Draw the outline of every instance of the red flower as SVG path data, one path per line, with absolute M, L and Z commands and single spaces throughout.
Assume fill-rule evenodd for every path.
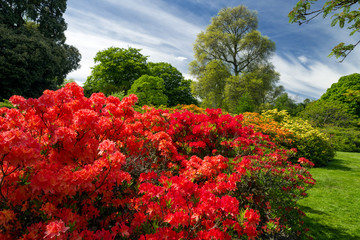
M 46 225 L 45 237 L 43 238 L 52 238 L 56 236 L 60 236 L 62 234 L 60 233 L 65 233 L 69 228 L 70 227 L 65 227 L 65 225 L 63 221 L 61 220 L 57 221 L 53 221 Z
M 100 151 L 99 154 L 102 155 L 106 150 L 106 152 L 111 153 L 115 151 L 116 149 L 115 147 L 115 143 L 113 141 L 107 140 L 105 140 L 99 144 L 98 150 Z

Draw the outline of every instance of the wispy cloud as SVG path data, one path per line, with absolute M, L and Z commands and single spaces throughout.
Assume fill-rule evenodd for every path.
M 188 63 L 193 60 L 192 47 L 198 33 L 205 30 L 211 19 L 221 8 L 240 4 L 235 0 L 224 1 L 218 0 L 185 0 L 179 1 L 149 0 L 105 0 L 100 3 L 96 2 L 89 3 L 84 0 L 69 0 L 65 19 L 68 24 L 68 30 L 66 31 L 67 43 L 73 45 L 78 48 L 82 55 L 81 68 L 69 74 L 68 78 L 74 78 L 81 85 L 91 73 L 91 68 L 94 64 L 93 59 L 97 52 L 113 46 L 123 48 L 132 47 L 142 49 L 141 53 L 149 57 L 149 61 L 170 63 L 182 72 L 186 78 L 190 78 L 188 71 Z M 337 81 L 341 76 L 357 72 L 359 68 L 357 64 L 360 54 L 358 50 L 351 54 L 345 62 L 339 65 L 334 58 L 326 58 L 333 46 L 342 41 L 349 41 L 348 32 L 337 28 L 331 28 L 328 19 L 316 21 L 312 24 L 300 26 L 288 23 L 287 15 L 297 1 L 283 3 L 276 0 L 260 1 L 245 0 L 240 3 L 247 5 L 249 9 L 259 11 L 259 30 L 275 42 L 278 50 L 272 61 L 280 75 L 280 82 L 291 95 L 301 98 L 319 98 L 331 84 Z
M 300 56 L 296 57 L 290 54 L 283 55 L 275 55 L 273 60 L 276 70 L 281 74 L 280 82 L 291 95 L 296 98 L 302 100 L 305 98 L 316 99 L 320 97 L 332 83 L 336 83 L 341 76 L 356 72 L 355 66 L 348 64 L 343 65 L 335 62 L 329 63 L 331 61 L 323 62 L 304 56 Z
M 68 29 L 66 33 L 67 39 L 67 43 L 73 45 L 78 48 L 82 55 L 81 69 L 75 72 L 69 74 L 68 78 L 75 78 L 78 82 L 82 83 L 91 72 L 90 66 L 93 66 L 93 59 L 96 53 L 111 46 L 123 48 L 134 47 L 142 50 L 142 54 L 149 57 L 149 61 L 160 62 L 169 62 L 183 72 L 187 72 L 187 65 L 192 55 L 192 43 L 195 41 L 196 35 L 202 30 L 191 22 L 166 12 L 166 8 L 160 8 L 158 5 L 146 4 L 141 1 L 117 1 L 107 0 L 111 5 L 112 11 L 105 15 L 103 11 L 94 7 L 92 11 L 69 8 L 65 17 L 68 24 Z M 122 17 L 124 12 L 130 16 Z M 114 15 L 115 12 L 119 13 Z

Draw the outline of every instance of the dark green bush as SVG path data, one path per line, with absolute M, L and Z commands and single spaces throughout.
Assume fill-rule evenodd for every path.
M 349 152 L 360 152 L 360 129 L 354 127 L 350 128 L 336 127 L 332 127 L 328 126 L 322 130 L 327 133 L 330 137 L 331 142 L 334 147 L 336 151 Z

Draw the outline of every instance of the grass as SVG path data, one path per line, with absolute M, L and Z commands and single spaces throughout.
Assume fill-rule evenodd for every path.
M 317 181 L 316 185 L 308 192 L 309 196 L 299 202 L 302 210 L 306 213 L 305 224 L 310 230 L 308 234 L 316 240 L 328 239 L 347 240 L 356 240 L 360 239 L 360 153 L 354 153 L 338 152 L 335 158 L 327 167 L 321 168 L 315 168 L 311 170 L 312 175 Z

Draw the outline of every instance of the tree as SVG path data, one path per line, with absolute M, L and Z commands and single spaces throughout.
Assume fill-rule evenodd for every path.
M 359 8 L 360 0 L 328 0 L 324 3 L 323 7 L 315 10 L 310 9 L 318 0 L 300 0 L 289 14 L 289 19 L 292 24 L 296 22 L 300 25 L 309 22 L 320 15 L 324 18 L 330 14 L 332 19 L 331 26 L 339 25 L 340 29 L 346 26 L 351 31 L 350 36 L 360 31 L 360 13 Z M 330 56 L 334 55 L 338 58 L 342 58 L 341 62 L 345 59 L 350 52 L 354 50 L 354 49 L 360 42 L 360 40 L 353 44 L 346 44 L 342 42 L 335 46 L 332 50 Z
M 195 60 L 190 63 L 190 71 L 199 81 L 195 89 L 198 96 L 200 92 L 207 94 L 207 96 L 213 95 L 212 99 L 217 102 L 209 103 L 209 98 L 206 99 L 206 105 L 214 105 L 219 106 L 219 103 L 224 101 L 225 97 L 224 93 L 226 82 L 232 85 L 243 86 L 238 90 L 241 92 L 247 91 L 247 94 L 252 96 L 254 102 L 259 102 L 266 94 L 269 91 L 274 87 L 274 83 L 278 80 L 278 76 L 271 65 L 268 60 L 275 50 L 275 43 L 264 36 L 257 30 L 258 22 L 256 12 L 250 11 L 244 6 L 240 6 L 233 8 L 228 8 L 222 9 L 216 17 L 212 18 L 211 24 L 207 27 L 206 31 L 199 34 L 194 45 Z M 208 80 L 215 81 L 212 76 L 216 75 L 220 77 L 219 74 L 207 73 L 207 71 L 213 71 L 215 61 L 224 74 L 220 78 L 216 80 L 218 84 L 203 84 Z M 259 81 L 257 84 L 262 86 L 260 94 L 248 91 L 245 86 L 254 85 L 255 81 Z M 259 72 L 259 69 L 265 69 L 271 72 L 264 78 L 257 73 L 255 78 L 249 77 L 255 72 Z M 232 105 L 239 101 L 232 96 L 241 96 L 237 92 L 226 98 L 232 99 L 230 105 Z M 249 84 L 243 81 L 255 80 Z M 226 81 L 231 76 L 235 77 Z M 227 89 L 233 89 L 231 85 Z M 206 67 L 210 64 L 213 67 Z M 225 106 L 222 102 L 220 105 Z M 220 100 L 217 96 L 221 96 Z M 211 86 L 215 88 L 208 88 Z
M 288 96 L 288 93 L 284 93 L 275 99 L 273 105 L 275 106 L 273 107 L 279 110 L 279 111 L 284 110 L 286 110 L 291 116 L 295 116 L 297 112 L 296 113 L 297 108 L 297 104 L 296 104 L 295 100 L 294 100 Z
M 7 99 L 14 95 L 21 95 L 25 97 L 39 97 L 45 89 L 50 89 L 55 90 L 58 86 L 62 84 L 67 74 L 79 66 L 80 56 L 79 52 L 75 47 L 63 44 L 61 45 L 55 43 L 50 39 L 46 38 L 38 31 L 33 29 L 21 28 L 13 30 L 0 25 L 0 99 Z
M 0 7 L 0 99 L 6 99 L 15 94 L 27 97 L 39 97 L 45 89 L 55 89 L 62 84 L 67 74 L 73 70 L 79 68 L 80 54 L 75 47 L 65 44 L 66 39 L 64 33 L 66 29 L 66 24 L 62 16 L 66 9 L 66 0 L 50 0 L 8 1 L 0 0 Z
M 162 62 L 156 63 L 150 62 L 147 64 L 148 70 L 148 75 L 163 78 L 164 82 L 165 89 L 164 94 L 168 97 L 167 106 L 172 107 L 170 106 L 175 106 L 179 104 L 186 104 L 188 105 L 197 103 L 196 99 L 192 96 L 191 91 L 191 80 L 185 80 L 181 72 L 171 65 L 172 64 Z
M 196 60 L 190 64 L 197 66 L 204 66 L 212 60 L 219 60 L 230 66 L 232 74 L 236 76 L 243 72 L 249 72 L 260 64 L 268 63 L 268 59 L 275 50 L 275 43 L 266 37 L 262 36 L 260 32 L 256 30 L 258 25 L 257 15 L 256 12 L 248 10 L 245 6 L 239 6 L 234 8 L 226 8 L 221 10 L 217 16 L 212 18 L 211 24 L 207 27 L 206 31 L 199 34 L 194 45 L 195 58 Z
M 0 0 L 1 5 L 0 10 L 0 23 L 11 29 L 17 29 L 21 28 L 28 22 L 34 22 L 38 27 L 39 32 L 46 38 L 52 39 L 57 43 L 64 43 L 66 39 L 64 33 L 67 28 L 63 15 L 65 13 L 67 5 L 65 0 L 30 0 L 26 1 L 6 0 Z
M 87 79 L 84 85 L 86 95 L 89 95 L 94 92 L 102 92 L 106 95 L 112 95 L 115 93 L 127 94 L 128 90 L 132 87 L 134 81 L 144 75 L 152 76 L 162 78 L 164 83 L 165 89 L 164 93 L 167 97 L 167 103 L 164 105 L 173 106 L 180 104 L 193 104 L 197 103 L 196 99 L 191 95 L 191 87 L 190 89 L 191 80 L 185 80 L 181 72 L 179 71 L 169 63 L 159 62 L 160 63 L 147 62 L 147 57 L 142 55 L 139 49 L 129 47 L 128 49 L 112 47 L 105 50 L 99 51 L 94 58 L 96 64 L 93 68 L 91 75 Z
M 246 111 L 253 111 L 258 110 L 259 106 L 260 106 L 266 103 L 271 99 L 275 97 L 274 95 L 279 95 L 283 91 L 283 87 L 278 87 L 274 84 L 279 80 L 279 74 L 275 72 L 272 65 L 260 65 L 251 72 L 245 73 L 238 76 L 233 76 L 226 79 L 225 94 L 226 102 L 226 106 L 227 110 L 233 113 L 240 113 L 238 109 L 238 105 L 250 104 L 254 108 L 246 108 Z M 243 107 L 240 108 L 244 109 Z
M 229 69 L 219 60 L 213 60 L 205 66 L 205 70 L 202 76 L 197 81 L 192 83 L 192 91 L 194 95 L 202 100 L 201 106 L 204 108 L 225 108 L 225 96 L 224 91 L 225 89 L 226 79 L 231 76 Z
M 87 79 L 84 85 L 85 94 L 89 95 L 95 92 L 102 92 L 106 95 L 110 95 L 111 93 L 124 91 L 125 95 L 136 79 L 147 73 L 147 57 L 142 55 L 139 49 L 129 47 L 128 49 L 113 47 L 98 52 L 94 59 L 95 65 L 92 69 L 92 73 Z
M 145 105 L 156 105 L 154 106 L 166 105 L 167 101 L 167 97 L 164 93 L 165 90 L 164 81 L 162 78 L 145 75 L 144 75 L 139 78 L 140 79 L 135 80 L 131 88 L 128 92 L 128 94 L 133 94 L 137 95 L 138 99 L 138 103 L 140 106 Z
M 338 101 L 348 106 L 350 113 L 354 114 L 359 117 L 360 117 L 360 100 L 359 98 L 355 98 L 350 101 L 348 99 L 347 93 L 351 90 L 355 91 L 355 92 L 360 90 L 360 74 L 356 73 L 350 75 L 344 76 L 339 79 L 337 83 L 332 84 L 332 86 L 321 96 L 321 100 L 334 101 Z

